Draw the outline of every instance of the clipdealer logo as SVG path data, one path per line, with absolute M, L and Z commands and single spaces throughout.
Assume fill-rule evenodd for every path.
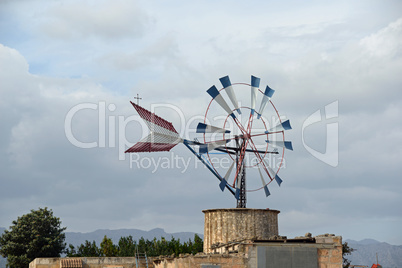
M 338 110 L 338 100 L 324 106 L 324 113 L 319 109 L 313 113 L 303 122 L 302 129 L 302 142 L 305 149 L 312 155 L 317 159 L 333 167 L 337 167 L 339 160 L 339 129 L 338 122 L 330 122 L 339 117 Z M 322 153 L 312 148 L 306 144 L 305 139 L 304 133 L 306 128 L 314 124 L 321 122 L 326 122 L 326 145 L 325 143 L 326 150 Z
M 135 131 L 141 131 L 141 138 L 148 136 L 148 127 L 139 115 L 134 114 L 127 117 L 123 115 L 116 115 L 110 114 L 116 110 L 116 105 L 112 103 L 107 106 L 105 101 L 100 101 L 97 103 L 81 103 L 74 106 L 67 112 L 64 124 L 65 133 L 66 137 L 71 144 L 79 148 L 87 149 L 94 148 L 113 148 L 118 147 L 119 160 L 126 160 L 125 150 L 133 144 L 126 139 L 126 129 L 129 124 L 133 123 L 141 125 Z M 338 166 L 338 122 L 333 122 L 338 116 L 338 101 L 334 101 L 324 107 L 324 113 L 319 109 L 306 118 L 303 123 L 301 131 L 302 143 L 306 150 L 317 159 L 333 167 Z M 81 141 L 73 134 L 73 120 L 84 110 L 94 111 L 97 116 L 98 122 L 98 135 L 97 140 L 86 142 Z M 309 146 L 305 140 L 305 131 L 309 126 L 320 122 L 326 122 L 326 150 L 322 153 Z M 178 107 L 171 104 L 165 104 L 151 104 L 151 112 L 155 113 L 156 108 L 166 108 L 177 114 L 180 121 L 179 135 L 188 138 L 197 131 L 189 126 L 201 120 L 204 116 L 194 116 L 186 121 L 184 113 Z M 137 155 L 129 154 L 130 160 L 130 167 L 135 166 L 143 167 L 148 165 L 141 165 L 135 164 L 140 161 Z M 173 157 L 174 161 L 178 162 L 182 162 L 186 170 L 190 161 Z

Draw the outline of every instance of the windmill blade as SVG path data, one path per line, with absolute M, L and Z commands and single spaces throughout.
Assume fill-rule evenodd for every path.
M 257 93 L 260 83 L 260 78 L 253 76 L 251 76 L 251 114 L 253 115 L 255 111 L 255 106 Z
M 231 173 L 235 162 L 233 161 L 230 167 L 225 176 L 221 181 L 219 185 L 222 191 L 224 191 L 225 187 L 226 187 L 227 181 Z
M 197 126 L 196 133 L 230 133 L 230 130 L 228 130 L 221 128 L 209 125 L 203 123 L 199 123 Z
M 278 132 L 287 130 L 292 129 L 291 124 L 290 126 L 290 122 L 291 121 L 287 120 L 283 122 L 270 129 L 265 132 L 267 134 L 274 132 Z
M 209 143 L 205 144 L 201 144 L 199 147 L 199 153 L 202 154 L 206 153 L 216 148 L 226 144 L 226 143 L 230 141 L 231 140 L 219 140 L 221 141 L 216 141 Z
M 268 164 L 265 160 L 266 159 L 263 159 L 265 164 L 269 171 L 271 175 L 272 178 L 273 176 L 275 180 L 280 187 L 282 182 L 283 182 L 282 180 L 277 174 Z
M 207 92 L 222 108 L 230 115 L 235 119 L 236 117 L 224 99 L 220 93 L 214 85 L 207 90 Z
M 293 151 L 292 143 L 289 141 L 274 141 L 266 140 L 266 142 L 276 147 L 280 147 L 285 148 L 289 150 L 292 150 Z
M 226 76 L 219 79 L 226 92 L 235 108 L 240 115 L 241 113 L 241 111 L 239 107 L 237 98 L 234 92 L 229 76 Z
M 260 105 L 260 110 L 259 108 L 257 119 L 260 119 L 261 115 L 267 104 L 269 102 L 273 95 L 275 91 L 276 90 L 271 89 L 267 84 L 264 94 L 263 98 Z
M 276 181 L 279 186 L 280 186 L 283 181 L 282 180 L 273 169 L 269 166 L 268 167 L 268 168 L 271 173 L 272 174 L 273 174 Z
M 239 150 L 239 149 L 235 147 L 226 146 L 224 147 L 219 147 L 214 149 L 216 150 L 227 153 L 231 154 L 235 154 L 237 150 L 238 152 Z M 279 154 L 278 152 L 274 150 L 275 151 L 267 151 L 257 150 L 249 149 L 245 149 L 245 152 L 250 152 L 262 154 Z
M 263 177 L 262 173 L 260 169 L 260 166 L 258 166 L 258 169 L 262 183 L 265 193 L 265 194 L 267 198 L 270 194 L 269 190 Z
M 240 197 L 240 189 L 238 188 L 236 188 L 235 197 L 238 201 Z

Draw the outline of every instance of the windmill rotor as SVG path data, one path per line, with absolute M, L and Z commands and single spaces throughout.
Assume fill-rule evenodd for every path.
M 203 122 L 199 122 L 196 128 L 196 134 L 200 137 L 193 140 L 181 138 L 171 123 L 140 106 L 131 102 L 133 106 L 149 128 L 150 134 L 130 148 L 125 152 L 145 152 L 168 151 L 178 144 L 183 143 L 208 169 L 219 181 L 219 187 L 223 192 L 226 188 L 236 199 L 237 207 L 245 208 L 247 192 L 251 192 L 263 189 L 267 198 L 271 193 L 268 187 L 274 180 L 279 187 L 283 181 L 278 174 L 284 162 L 284 155 L 286 150 L 294 150 L 291 141 L 285 140 L 285 132 L 291 129 L 290 121 L 282 118 L 271 100 L 275 91 L 267 85 L 264 92 L 260 88 L 261 78 L 251 76 L 251 83 L 232 83 L 228 75 L 219 79 L 222 85 L 220 90 L 214 84 L 206 91 L 212 98 L 206 110 Z M 230 165 L 223 165 L 221 160 Z

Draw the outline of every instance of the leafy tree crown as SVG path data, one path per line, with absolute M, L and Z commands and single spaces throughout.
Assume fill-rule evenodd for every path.
M 23 267 L 27 267 L 32 260 L 39 257 L 59 257 L 65 248 L 65 227 L 61 227 L 61 223 L 60 219 L 54 216 L 52 211 L 46 207 L 35 210 L 31 210 L 31 212 L 20 217 L 13 221 L 10 230 L 5 230 L 3 234 L 0 237 L 0 253 L 2 256 L 7 258 L 7 266 L 15 268 Z

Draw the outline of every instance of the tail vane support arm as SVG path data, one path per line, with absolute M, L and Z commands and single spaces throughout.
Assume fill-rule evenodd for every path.
M 222 181 L 227 181 L 219 175 L 202 157 L 202 156 L 195 151 L 189 144 L 193 143 L 192 142 L 187 140 L 184 140 L 183 143 L 203 164 L 215 175 L 222 184 L 224 184 L 231 194 L 235 195 L 235 193 L 231 187 L 226 183 Z

